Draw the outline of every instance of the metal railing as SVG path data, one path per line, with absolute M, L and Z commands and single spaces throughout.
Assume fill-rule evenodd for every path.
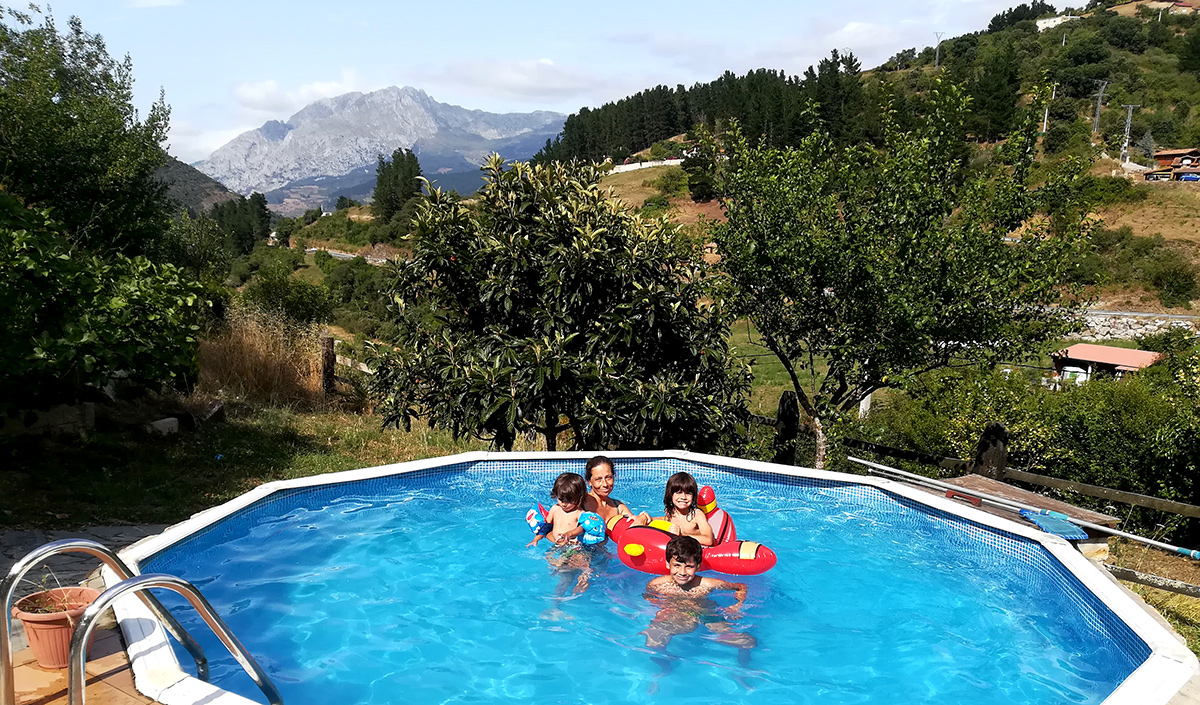
M 84 705 L 86 654 L 88 641 L 100 615 L 121 597 L 128 593 L 146 595 L 149 588 L 161 588 L 171 590 L 183 596 L 201 616 L 207 624 L 264 694 L 270 705 L 282 705 L 283 701 L 276 687 L 259 665 L 232 633 L 201 593 L 190 582 L 175 576 L 151 573 L 125 579 L 107 590 L 86 609 L 74 631 L 70 648 L 68 682 L 68 705 Z
M 113 552 L 101 544 L 87 539 L 64 539 L 46 544 L 29 553 L 10 568 L 6 577 L 0 583 L 0 594 L 3 600 L 3 637 L 0 641 L 0 705 L 16 705 L 15 686 L 13 675 L 12 630 L 12 617 L 11 613 L 13 598 L 21 579 L 33 568 L 49 557 L 66 553 L 81 553 L 92 556 L 100 560 L 116 573 L 119 578 L 127 580 L 138 574 Z M 154 596 L 140 591 L 138 596 L 148 609 L 158 618 L 169 633 L 185 648 L 195 661 L 197 673 L 200 679 L 207 681 L 209 672 L 207 659 L 202 648 Z

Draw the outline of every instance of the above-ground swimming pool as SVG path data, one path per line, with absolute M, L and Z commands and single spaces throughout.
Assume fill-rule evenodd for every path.
M 778 554 L 778 566 L 764 575 L 741 578 L 750 592 L 741 614 L 729 614 L 730 594 L 659 616 L 680 629 L 702 625 L 650 649 L 644 633 L 660 610 L 642 594 L 650 576 L 622 566 L 612 545 L 592 556 L 593 576 L 583 592 L 578 572 L 555 568 L 546 560 L 546 543 L 531 549 L 524 513 L 536 499 L 546 503 L 553 478 L 568 469 L 582 474 L 587 454 L 474 454 L 269 485 L 193 519 L 127 552 L 143 571 L 176 574 L 197 585 L 278 686 L 287 705 L 479 703 L 947 703 L 1039 705 L 1045 703 L 1164 703 L 1196 669 L 1195 658 L 1064 541 L 888 481 L 683 453 L 616 454 L 616 496 L 635 509 L 662 514 L 662 488 L 668 475 L 684 469 L 716 490 L 718 502 L 735 518 L 739 537 L 767 544 Z M 133 599 L 117 604 L 142 692 L 172 704 L 238 700 L 174 671 L 192 665 L 185 651 L 174 655 Z M 162 596 L 210 655 L 213 685 L 259 702 L 263 697 L 193 612 Z

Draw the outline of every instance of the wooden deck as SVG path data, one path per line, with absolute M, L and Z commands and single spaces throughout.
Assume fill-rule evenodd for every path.
M 85 700 L 88 705 L 143 705 L 156 702 L 139 694 L 134 686 L 131 669 L 118 630 L 110 629 L 96 631 L 86 670 Z M 29 649 L 23 649 L 14 655 L 14 676 L 17 705 L 67 705 L 67 669 L 48 670 L 38 667 Z

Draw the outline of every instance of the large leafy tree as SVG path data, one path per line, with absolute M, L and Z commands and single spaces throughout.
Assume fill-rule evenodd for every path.
M 967 100 L 960 88 L 941 85 L 931 92 L 930 116 L 918 130 L 903 133 L 886 113 L 882 148 L 837 148 L 826 134 L 814 134 L 788 150 L 752 146 L 734 130 L 727 146 L 728 159 L 718 163 L 718 181 L 728 222 L 714 227 L 723 267 L 733 280 L 732 307 L 755 324 L 765 344 L 782 363 L 817 439 L 816 465 L 825 464 L 829 432 L 869 394 L 926 370 L 954 364 L 1019 359 L 1073 329 L 1076 301 L 1065 299 L 1059 284 L 1081 245 L 1081 209 L 1069 207 L 1075 171 L 1055 173 L 1040 191 L 1029 188 L 1037 126 L 1030 118 L 1008 141 L 991 171 L 968 176 L 958 155 Z M 1035 217 L 1040 205 L 1053 202 L 1056 218 Z
M 35 25 L 33 16 L 0 6 L 0 187 L 34 207 L 50 207 L 72 240 L 95 251 L 143 252 L 167 228 L 168 216 L 163 185 L 152 176 L 166 158 L 161 146 L 167 135 L 169 110 L 161 96 L 142 120 L 132 105 L 132 64 L 128 57 L 117 63 L 108 54 L 101 36 L 85 32 L 78 18 L 71 18 L 67 31 L 61 34 L 49 15 Z
M 597 186 L 600 174 L 595 167 L 564 163 L 507 165 L 496 155 L 484 167 L 486 182 L 471 207 L 435 190 L 415 220 L 412 258 L 396 269 L 394 320 L 399 332 L 394 351 L 381 348 L 374 382 L 386 424 L 406 424 L 422 416 L 460 436 L 473 435 L 510 449 L 517 434 L 538 433 L 554 451 L 559 433 L 571 431 L 575 448 L 716 448 L 735 431 L 748 389 L 748 372 L 730 355 L 726 311 L 711 299 L 713 282 L 700 259 L 681 245 L 673 227 L 661 220 L 647 220 L 611 202 Z

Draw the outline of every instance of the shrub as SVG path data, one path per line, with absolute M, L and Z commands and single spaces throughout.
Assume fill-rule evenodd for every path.
M 0 411 L 36 408 L 76 401 L 95 392 L 119 372 L 144 385 L 190 384 L 195 372 L 196 337 L 206 303 L 202 287 L 171 265 L 157 265 L 142 257 L 129 258 L 119 254 L 105 260 L 71 246 L 58 223 L 51 221 L 46 213 L 26 209 L 13 197 L 0 191 L 0 299 L 0 309 L 5 317 L 4 335 L 0 337 Z
M 290 270 L 285 271 L 277 267 L 271 267 L 262 270 L 252 279 L 243 292 L 242 299 L 251 306 L 301 324 L 307 324 L 327 321 L 331 315 L 332 307 L 325 289 L 289 277 Z
M 1169 250 L 1163 250 L 1160 255 L 1149 264 L 1146 271 L 1146 279 L 1158 292 L 1160 302 L 1166 307 L 1189 306 L 1190 301 L 1200 296 L 1200 284 L 1198 284 L 1196 267 L 1185 259 L 1180 253 Z
M 1095 207 L 1100 207 L 1129 202 L 1139 202 L 1146 199 L 1148 193 L 1143 189 L 1138 189 L 1129 180 L 1119 177 L 1107 176 L 1097 177 L 1087 175 L 1084 179 L 1083 194 L 1086 200 Z

